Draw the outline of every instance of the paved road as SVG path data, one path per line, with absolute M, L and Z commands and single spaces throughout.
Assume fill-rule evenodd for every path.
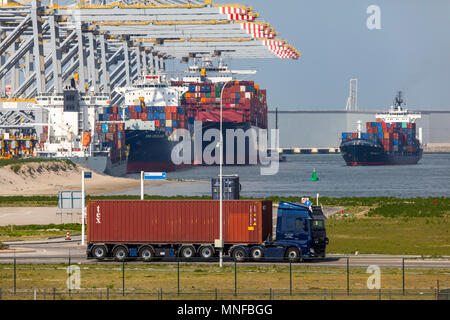
M 80 213 L 67 211 L 66 213 L 62 214 L 59 212 L 57 207 L 0 207 L 0 226 L 17 225 L 26 225 L 35 224 L 46 225 L 54 223 L 54 224 L 73 223 L 80 223 Z
M 81 236 L 73 236 L 71 241 L 66 241 L 60 238 L 41 241 L 25 242 L 9 242 L 10 246 L 10 250 L 0 253 L 0 263 L 5 262 L 11 262 L 15 254 L 17 263 L 67 263 L 69 260 L 69 255 L 72 263 L 90 263 L 94 264 L 99 263 L 95 260 L 90 260 L 86 259 L 85 246 L 81 245 Z M 405 258 L 405 268 L 430 269 L 447 269 L 450 273 L 450 257 L 427 259 L 423 259 L 419 256 L 368 255 L 329 255 L 324 259 L 309 261 L 305 261 L 300 265 L 320 267 L 331 267 L 346 268 L 347 264 L 347 258 L 349 258 L 350 267 L 357 267 L 366 268 L 370 265 L 376 265 L 382 268 L 402 268 L 402 259 Z M 271 261 L 262 263 L 246 263 L 252 265 L 276 264 L 285 265 L 287 262 Z M 172 264 L 176 261 L 165 260 L 161 260 L 156 263 Z M 225 259 L 225 265 L 234 263 L 229 259 Z M 114 262 L 101 262 L 104 263 L 116 263 Z M 195 263 L 203 263 L 199 261 Z

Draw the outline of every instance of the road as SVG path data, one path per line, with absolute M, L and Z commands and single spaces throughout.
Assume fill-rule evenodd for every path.
M 39 241 L 19 242 L 9 242 L 9 250 L 5 251 L 0 251 L 0 263 L 10 263 L 15 255 L 17 263 L 30 263 L 34 264 L 47 263 L 68 263 L 70 257 L 71 263 L 92 264 L 104 263 L 113 264 L 117 262 L 98 262 L 94 260 L 86 258 L 85 246 L 81 246 L 81 236 L 73 236 L 71 241 L 65 241 L 64 238 L 59 238 Z M 346 268 L 348 257 L 350 267 L 357 267 L 366 268 L 371 265 L 376 265 L 382 268 L 401 268 L 403 259 L 405 257 L 405 267 L 417 269 L 448 269 L 450 273 L 450 257 L 434 258 L 423 259 L 419 256 L 370 255 L 340 255 L 330 254 L 324 259 L 312 261 L 304 261 L 300 265 L 319 267 L 327 267 Z M 273 261 L 259 263 L 249 262 L 245 264 L 258 266 L 269 264 L 286 265 L 287 262 Z M 177 261 L 168 259 L 156 261 L 159 264 L 173 264 Z M 225 265 L 234 263 L 230 260 L 226 259 Z M 193 263 L 205 263 L 198 260 Z M 135 263 L 143 263 L 141 262 L 132 262 Z

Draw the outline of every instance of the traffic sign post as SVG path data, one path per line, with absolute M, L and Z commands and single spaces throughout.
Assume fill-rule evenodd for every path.
M 147 180 L 166 180 L 167 176 L 168 175 L 164 172 L 147 172 L 141 171 L 141 200 L 144 200 L 144 181 Z

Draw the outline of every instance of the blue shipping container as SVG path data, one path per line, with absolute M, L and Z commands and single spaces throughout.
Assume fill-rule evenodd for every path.
M 108 133 L 109 131 L 109 124 L 102 124 L 102 133 Z

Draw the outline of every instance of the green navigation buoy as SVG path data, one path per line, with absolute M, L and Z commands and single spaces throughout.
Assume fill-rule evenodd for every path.
M 319 179 L 317 175 L 315 168 L 312 174 L 312 176 L 310 180 L 313 181 L 319 181 Z

